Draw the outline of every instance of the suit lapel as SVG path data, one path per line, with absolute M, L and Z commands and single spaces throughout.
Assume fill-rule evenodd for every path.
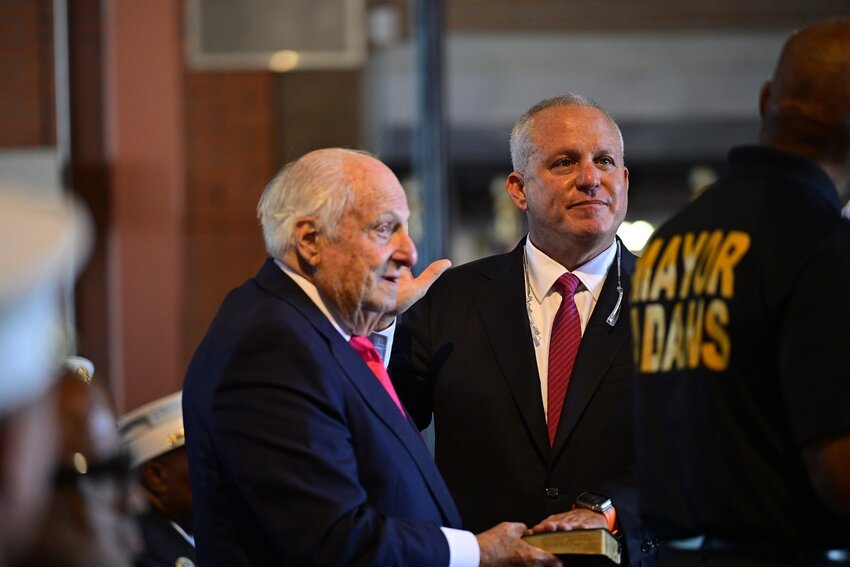
M 565 399 L 553 449 L 553 455 L 557 455 L 563 447 L 590 400 L 616 356 L 629 336 L 629 319 L 626 305 L 635 258 L 628 250 L 623 250 L 621 259 L 623 296 L 618 320 L 613 327 L 607 324 L 606 320 L 613 310 L 618 299 L 617 286 L 617 261 L 612 262 L 598 300 L 582 338 Z
M 419 432 L 411 421 L 404 417 L 378 380 L 358 354 L 337 334 L 339 340 L 331 340 L 331 351 L 343 371 L 379 420 L 397 437 L 418 468 L 431 493 L 441 510 L 449 526 L 461 526 L 461 520 L 452 498 Z
M 378 419 L 397 437 L 415 463 L 447 521 L 447 526 L 461 526 L 460 516 L 424 442 L 412 422 L 404 417 L 379 381 L 358 354 L 344 339 L 332 324 L 307 296 L 272 260 L 268 260 L 257 275 L 256 280 L 260 286 L 295 307 L 327 342 L 333 356 L 345 376 L 353 385 Z
M 523 266 L 524 238 L 511 253 L 501 257 L 503 261 L 482 272 L 482 283 L 476 286 L 473 295 L 476 307 L 483 322 L 483 331 L 489 340 L 493 356 L 505 379 L 540 455 L 545 460 L 550 450 L 541 394 L 539 377 L 525 301 L 525 286 Z

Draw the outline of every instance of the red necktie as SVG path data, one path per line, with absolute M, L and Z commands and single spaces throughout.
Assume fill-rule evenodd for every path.
M 553 446 L 566 392 L 581 339 L 581 322 L 574 299 L 574 293 L 580 282 L 573 274 L 565 273 L 553 284 L 557 291 L 562 294 L 562 302 L 554 320 L 550 340 L 548 370 L 548 402 L 547 421 L 550 444 Z
M 363 359 L 374 374 L 405 417 L 406 415 L 381 358 L 372 343 L 367 337 L 361 336 L 351 336 L 349 343 Z

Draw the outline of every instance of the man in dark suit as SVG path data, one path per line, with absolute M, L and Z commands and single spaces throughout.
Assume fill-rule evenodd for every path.
M 393 565 L 414 566 L 519 564 L 558 565 L 557 559 L 520 541 L 525 525 L 507 522 L 477 536 L 458 529 L 461 521 L 454 502 L 405 408 L 399 403 L 379 357 L 366 338 L 383 314 L 395 310 L 402 272 L 416 263 L 416 249 L 406 231 L 409 210 L 403 190 L 395 175 L 380 161 L 359 152 L 337 149 L 313 151 L 284 168 L 267 187 L 257 208 L 270 258 L 255 277 L 228 294 L 190 364 L 184 387 L 184 421 L 195 512 L 195 536 L 199 563 L 206 566 L 327 565 Z M 427 287 L 439 273 L 432 268 L 414 282 L 404 279 L 406 287 Z
M 515 206 L 526 213 L 530 233 L 512 252 L 473 262 L 446 272 L 424 297 L 405 314 L 395 331 L 390 373 L 400 395 L 421 428 L 426 426 L 434 413 L 436 460 L 465 521 L 473 529 L 493 523 L 495 517 L 537 525 L 535 531 L 577 528 L 607 528 L 622 535 L 628 558 L 636 563 L 657 545 L 637 520 L 632 468 L 634 457 L 632 396 L 633 368 L 628 317 L 620 316 L 635 259 L 615 236 L 626 212 L 628 183 L 621 132 L 609 114 L 593 102 L 572 93 L 540 102 L 517 122 L 510 137 L 513 168 L 505 187 Z M 566 364 L 548 356 L 557 343 L 551 331 L 561 305 L 574 308 L 577 356 Z M 574 298 L 563 297 L 554 284 L 565 272 L 577 276 Z M 566 395 L 549 393 L 556 371 L 566 375 Z

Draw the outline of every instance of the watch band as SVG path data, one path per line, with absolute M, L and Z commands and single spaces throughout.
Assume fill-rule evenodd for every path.
M 614 535 L 618 534 L 616 510 L 610 498 L 593 493 L 587 492 L 580 494 L 572 508 L 584 508 L 603 515 L 606 520 L 608 530 Z
M 617 535 L 616 522 L 617 520 L 616 515 L 616 510 L 613 505 L 601 513 L 603 514 L 606 519 L 608 525 L 608 529 L 613 535 Z

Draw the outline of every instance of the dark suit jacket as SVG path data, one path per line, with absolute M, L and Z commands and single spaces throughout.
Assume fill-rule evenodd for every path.
M 136 558 L 134 564 L 138 567 L 171 567 L 187 565 L 197 565 L 195 551 L 191 544 L 173 527 L 169 519 L 153 507 L 139 518 L 139 524 L 144 543 L 144 552 Z M 184 562 L 178 566 L 177 560 L 184 557 Z M 192 563 L 185 563 L 185 559 Z
M 434 411 L 436 460 L 468 528 L 475 532 L 502 521 L 521 521 L 531 526 L 551 514 L 569 510 L 579 492 L 589 490 L 612 497 L 625 535 L 630 561 L 641 559 L 654 545 L 638 521 L 632 470 L 634 455 L 633 366 L 628 311 L 624 303 L 614 328 L 605 323 L 617 300 L 617 261 L 613 263 L 584 334 L 569 385 L 554 447 L 550 448 L 538 374 L 526 307 L 522 241 L 512 252 L 476 261 L 447 271 L 415 306 L 404 315 L 396 330 L 390 373 L 400 396 L 421 428 L 427 425 Z M 635 257 L 623 248 L 621 278 L 626 302 Z
M 228 294 L 189 366 L 183 393 L 184 421 L 195 511 L 197 555 L 201 565 L 229 567 L 278 565 L 447 565 L 449 548 L 439 526 L 458 527 L 460 520 L 451 497 L 414 425 L 404 418 L 365 363 L 296 284 L 269 259 L 256 276 Z

